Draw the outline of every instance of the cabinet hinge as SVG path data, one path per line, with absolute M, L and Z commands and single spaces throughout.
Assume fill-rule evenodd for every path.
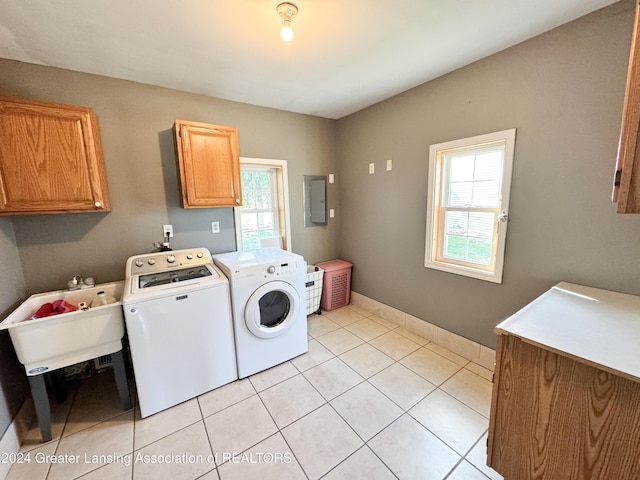
M 619 187 L 620 185 L 621 179 L 622 169 L 618 169 L 615 173 L 614 184 L 615 187 Z
M 492 373 L 492 383 L 495 383 L 495 373 Z

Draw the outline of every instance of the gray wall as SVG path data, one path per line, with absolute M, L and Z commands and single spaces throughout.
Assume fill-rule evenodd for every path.
M 7 331 L 0 331 L 0 437 L 2 436 L 24 400 L 28 390 L 28 385 L 24 369 L 17 359 Z M 3 318 L 11 312 L 25 293 L 25 285 L 19 260 L 19 254 L 15 239 L 14 231 L 10 218 L 0 218 L 0 318 Z
M 92 277 L 100 283 L 124 278 L 124 263 L 129 256 L 152 251 L 152 242 L 162 240 L 162 224 L 174 225 L 173 249 L 206 246 L 214 253 L 235 250 L 233 209 L 183 209 L 179 207 L 178 185 L 172 125 L 177 118 L 239 127 L 240 156 L 282 159 L 287 160 L 292 229 L 292 249 L 313 263 L 335 257 L 337 252 L 337 222 L 330 221 L 327 227 L 303 228 L 303 174 L 326 175 L 335 169 L 335 121 L 232 102 L 125 81 L 0 59 L 0 95 L 87 106 L 95 110 L 98 119 L 112 205 L 111 213 L 48 215 L 12 217 L 27 289 L 31 293 L 63 288 L 74 273 Z M 329 191 L 330 208 L 338 207 L 337 187 Z M 220 221 L 221 234 L 211 234 L 211 221 Z
M 352 286 L 354 290 L 485 345 L 494 346 L 493 327 L 560 280 L 640 295 L 640 217 L 618 215 L 610 199 L 633 18 L 633 2 L 625 0 L 338 121 L 338 146 L 341 208 L 340 255 L 354 264 Z M 517 133 L 503 284 L 495 284 L 424 268 L 424 257 L 428 153 L 430 144 L 516 127 Z M 393 171 L 384 171 L 384 160 L 393 159 Z M 366 165 L 374 161 L 377 173 L 369 176 Z

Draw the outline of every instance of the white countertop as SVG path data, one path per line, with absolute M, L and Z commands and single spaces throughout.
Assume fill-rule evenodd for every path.
M 640 381 L 640 296 L 631 295 L 561 282 L 497 326 L 495 330 L 497 334 L 512 334 L 526 341 L 603 368 L 636 381 Z

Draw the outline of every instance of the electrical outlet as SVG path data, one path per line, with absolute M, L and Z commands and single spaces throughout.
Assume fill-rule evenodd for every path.
M 173 237 L 173 226 L 171 225 L 163 225 L 163 236 L 165 239 L 168 233 L 169 237 Z
M 374 163 L 369 163 L 369 174 L 374 174 L 375 172 L 375 167 Z
M 212 233 L 217 234 L 215 233 L 220 233 L 220 226 L 218 221 L 212 221 L 211 224 L 211 229 Z

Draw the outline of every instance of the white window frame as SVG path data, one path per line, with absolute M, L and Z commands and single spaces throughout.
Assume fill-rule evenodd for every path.
M 428 185 L 425 252 L 425 267 L 438 270 L 496 283 L 502 283 L 504 260 L 504 254 L 508 223 L 509 201 L 515 144 L 516 128 L 437 144 L 430 145 L 429 156 Z M 466 262 L 459 262 L 443 257 L 442 252 L 444 241 L 443 213 L 447 207 L 441 206 L 444 173 L 442 167 L 444 155 L 447 152 L 485 146 L 496 142 L 504 142 L 504 154 L 501 184 L 501 196 L 498 208 L 482 208 L 470 206 L 462 210 L 471 211 L 494 212 L 494 240 L 498 238 L 493 244 L 492 261 L 489 266 L 471 265 Z
M 244 157 L 240 157 L 240 167 L 242 172 L 243 165 L 247 166 L 254 165 L 276 169 L 276 183 L 278 206 L 278 223 L 281 234 L 280 238 L 282 250 L 291 251 L 291 233 L 288 183 L 287 160 Z M 242 232 L 240 216 L 241 207 L 234 207 L 236 242 L 238 251 L 242 251 Z

